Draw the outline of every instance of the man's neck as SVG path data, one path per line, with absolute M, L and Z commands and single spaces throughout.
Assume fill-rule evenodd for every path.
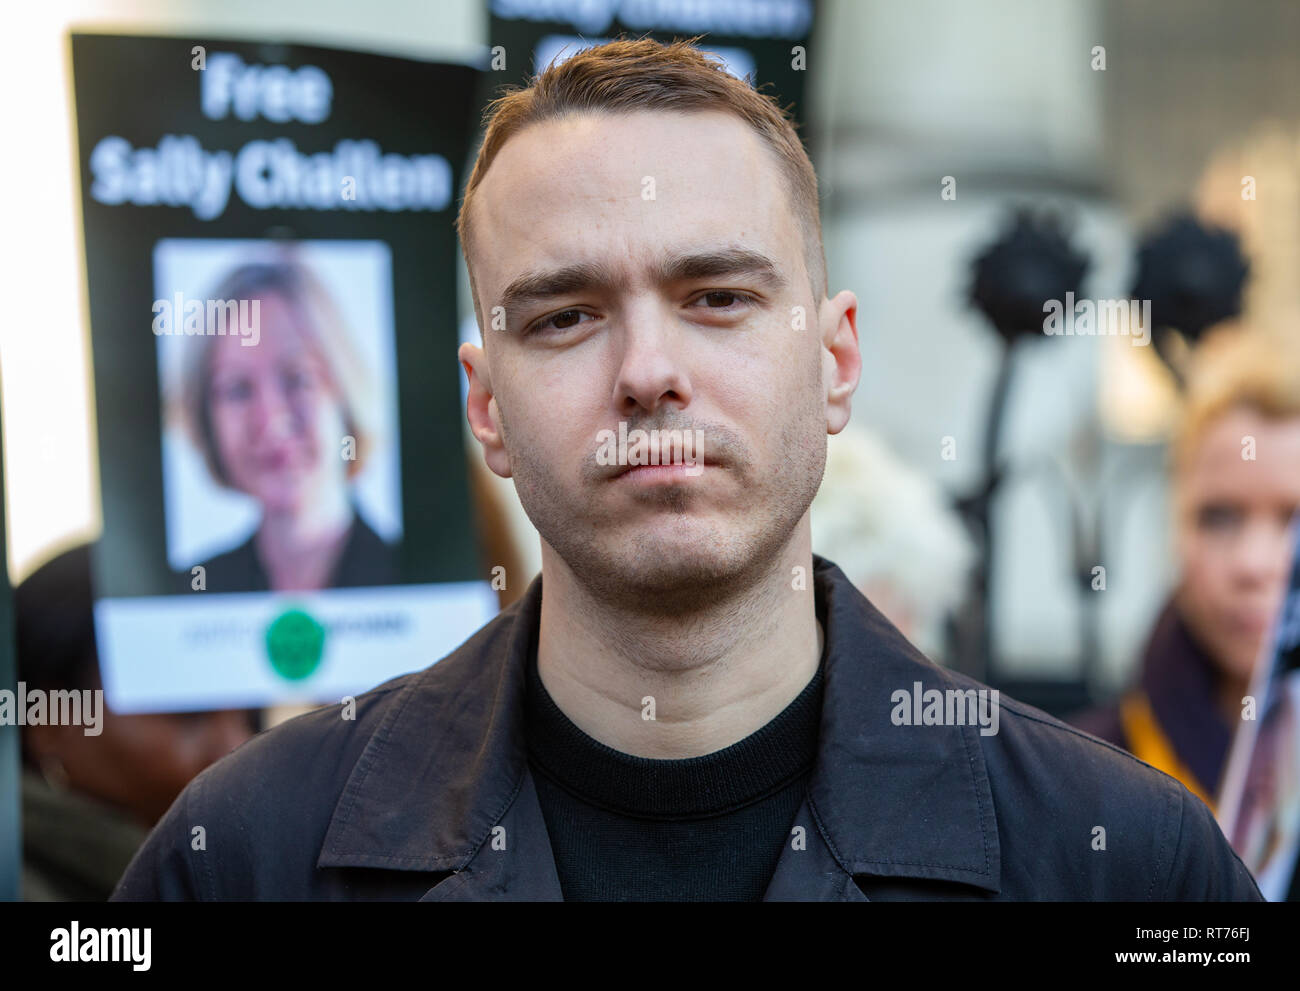
M 728 599 L 715 601 L 689 615 L 668 616 L 631 610 L 593 596 L 543 541 L 543 585 L 537 666 L 546 690 L 569 719 L 595 740 L 621 752 L 654 759 L 681 759 L 712 753 L 744 739 L 778 715 L 809 684 L 821 660 L 824 633 L 816 617 L 811 554 L 806 516 L 784 551 L 763 575 Z M 803 568 L 801 583 L 794 568 Z

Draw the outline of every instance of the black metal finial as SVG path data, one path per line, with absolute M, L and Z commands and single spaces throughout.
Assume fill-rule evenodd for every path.
M 1022 335 L 1042 334 L 1045 317 L 1044 304 L 1050 300 L 1064 300 L 1068 291 L 1078 294 L 1089 263 L 1088 257 L 1073 248 L 1058 214 L 1045 210 L 1036 212 L 1028 208 L 1018 208 L 1001 236 L 974 259 L 969 301 L 983 312 L 1003 338 L 1009 342 Z
M 1213 325 L 1240 314 L 1244 287 L 1249 271 L 1249 263 L 1241 251 L 1239 239 L 1230 231 L 1204 225 L 1189 213 L 1179 213 L 1171 217 L 1144 238 L 1139 246 L 1137 278 L 1132 293 L 1134 299 L 1151 301 L 1151 320 L 1156 333 L 1176 329 L 1190 345 Z M 1157 335 L 1157 348 L 1165 355 Z

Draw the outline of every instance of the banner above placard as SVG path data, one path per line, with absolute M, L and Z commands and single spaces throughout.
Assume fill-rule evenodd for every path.
M 792 111 L 806 142 L 805 93 L 807 54 L 816 8 L 815 0 L 490 0 L 490 41 L 493 59 L 489 82 L 525 83 L 528 77 L 545 69 L 555 59 L 561 61 L 581 50 L 617 38 L 650 37 L 660 41 L 704 35 L 698 46 L 718 58 L 731 74 L 751 81 Z

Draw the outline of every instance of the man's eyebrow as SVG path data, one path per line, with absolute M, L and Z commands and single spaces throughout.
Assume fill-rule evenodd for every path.
M 518 308 L 559 296 L 597 289 L 606 289 L 619 284 L 621 280 L 612 269 L 602 264 L 580 263 L 548 271 L 528 273 L 513 280 L 500 295 L 500 303 L 508 314 Z
M 778 290 L 785 287 L 787 283 L 778 266 L 772 259 L 758 251 L 736 247 L 703 252 L 670 256 L 656 271 L 659 282 L 670 282 L 692 279 L 731 276 L 756 276 Z
M 498 304 L 505 308 L 506 313 L 557 297 L 595 290 L 607 290 L 626 284 L 626 276 L 603 263 L 578 263 L 552 270 L 527 273 L 513 280 L 500 295 Z M 654 268 L 653 277 L 661 284 L 692 279 L 747 275 L 758 277 L 776 290 L 785 288 L 787 281 L 774 261 L 760 252 L 739 247 L 668 256 Z

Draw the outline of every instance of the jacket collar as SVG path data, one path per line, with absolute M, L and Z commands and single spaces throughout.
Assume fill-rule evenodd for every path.
M 993 800 L 977 725 L 901 726 L 893 724 L 894 692 L 945 691 L 958 685 L 951 674 L 923 657 L 829 560 L 813 556 L 819 612 L 831 647 L 827 663 L 818 764 L 810 786 L 809 802 L 837 862 L 849 873 L 963 882 L 997 893 L 1000 887 L 1000 851 Z
M 956 687 L 951 675 L 919 654 L 831 562 L 814 554 L 815 603 L 828 643 L 819 756 L 805 805 L 815 857 L 793 856 L 788 843 L 768 894 L 784 898 L 812 890 L 798 876 L 817 874 L 818 897 L 854 898 L 853 873 L 961 882 L 994 892 L 999 891 L 1000 855 L 992 796 L 977 726 L 896 726 L 891 721 L 894 691 Z M 423 871 L 469 871 L 438 886 L 429 894 L 464 885 L 476 873 L 483 888 L 520 897 L 519 884 L 529 884 L 534 895 L 559 895 L 548 841 L 532 852 L 546 867 L 539 878 L 523 879 L 518 858 L 487 857 L 495 826 L 506 824 L 505 840 L 535 844 L 545 832 L 527 764 L 523 719 L 526 662 L 539 624 L 543 577 L 537 576 L 525 594 L 448 657 L 410 678 L 365 748 L 339 797 L 318 861 L 320 867 L 358 866 Z

